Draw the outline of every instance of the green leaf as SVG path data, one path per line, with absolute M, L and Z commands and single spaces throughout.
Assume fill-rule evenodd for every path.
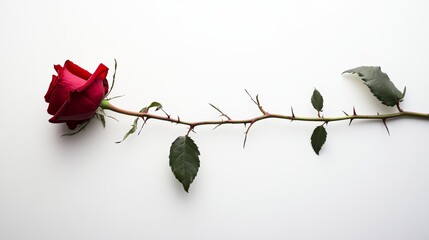
M 323 125 L 319 125 L 321 126 L 316 127 L 313 132 L 311 138 L 311 144 L 316 154 L 319 155 L 319 153 L 322 147 L 326 141 L 327 135 L 326 129 L 325 129 Z
M 185 191 L 188 192 L 190 185 L 193 181 L 197 174 L 200 163 L 199 157 L 200 153 L 197 146 L 192 139 L 188 136 L 180 136 L 173 142 L 170 149 L 169 162 L 171 168 L 177 180 L 182 183 Z
M 106 127 L 106 123 L 104 115 L 98 114 L 97 117 L 98 115 L 99 119 L 101 122 L 103 126 L 104 129 Z
M 61 136 L 73 136 L 85 130 L 85 129 L 88 125 L 90 121 L 91 120 L 88 120 L 79 125 L 77 130 L 73 132 L 64 134 Z
M 120 143 L 124 141 L 128 136 L 134 133 L 135 133 L 136 129 L 137 131 L 137 126 L 139 118 L 138 116 L 134 121 L 130 130 L 126 133 L 121 141 L 117 141 L 116 143 Z
M 156 107 L 155 111 L 157 111 L 161 109 L 162 109 L 162 105 L 158 102 L 153 102 L 146 108 L 149 109 L 153 107 Z
M 403 92 L 402 91 L 402 95 L 401 99 L 403 99 L 405 97 L 406 91 L 406 87 L 405 85 Z
M 322 111 L 323 105 L 323 98 L 319 91 L 316 89 L 314 89 L 311 99 L 311 102 L 313 106 L 318 112 Z
M 126 133 L 121 141 L 117 141 L 116 143 L 120 143 L 124 141 L 128 136 L 136 132 L 139 119 L 141 118 L 139 117 L 137 117 L 134 121 L 130 130 Z M 148 108 L 149 107 L 145 107 L 143 108 L 138 112 L 147 112 Z M 143 127 L 146 122 L 145 120 L 141 128 L 143 128 Z M 140 128 L 139 135 L 141 130 Z
M 105 129 L 106 124 L 105 117 L 105 115 L 106 115 L 103 109 L 102 108 L 98 108 L 96 111 L 96 113 L 94 115 L 102 124 Z
M 381 101 L 384 105 L 389 106 L 395 106 L 404 99 L 406 88 L 402 94 L 390 80 L 387 74 L 381 71 L 380 67 L 367 66 L 359 67 L 345 71 L 343 73 L 353 73 L 358 74 L 376 98 Z
M 112 83 L 110 88 L 108 92 L 105 97 L 109 96 L 111 92 L 113 89 L 115 83 L 117 68 L 117 61 L 118 60 L 114 59 L 115 64 L 114 65 L 114 71 L 112 79 Z

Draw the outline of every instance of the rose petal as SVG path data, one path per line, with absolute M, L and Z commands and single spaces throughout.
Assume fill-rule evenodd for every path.
M 106 78 L 108 72 L 108 68 L 103 64 L 100 64 L 95 71 L 86 82 L 84 85 L 78 88 L 77 89 L 78 92 L 82 92 L 84 90 L 90 85 L 91 85 L 93 81 L 99 81 L 104 82 Z M 104 90 L 104 87 L 103 88 Z
M 62 66 L 57 64 L 58 65 L 54 65 L 54 68 L 56 71 L 58 75 L 62 70 L 63 67 Z
M 108 93 L 109 89 L 109 87 L 107 79 L 104 79 L 103 82 L 104 89 L 105 91 L 105 95 Z
M 80 121 L 90 119 L 94 114 L 101 102 L 105 95 L 105 89 L 103 83 L 107 75 L 108 68 L 101 64 L 99 66 L 92 76 L 81 87 L 74 91 L 69 94 L 69 98 L 60 108 L 50 120 L 50 122 Z
M 55 87 L 52 91 L 50 99 L 49 100 L 48 113 L 53 115 L 57 113 L 59 110 L 66 102 L 70 97 L 70 93 L 83 85 L 87 82 L 85 80 L 78 77 L 69 72 L 67 68 L 63 68 L 63 71 L 58 75 Z
M 57 83 L 57 76 L 53 75 L 52 74 L 52 79 L 49 87 L 47 92 L 44 97 L 45 101 L 49 103 L 50 101 L 50 99 L 55 88 Z
M 91 76 L 92 74 L 88 72 L 88 71 L 73 63 L 72 61 L 68 60 L 67 60 L 64 65 L 64 69 L 65 68 L 71 73 L 76 76 L 81 78 L 85 80 L 88 80 Z
M 108 69 L 105 65 L 100 64 L 94 73 L 92 74 L 72 62 L 67 60 L 62 68 L 60 65 L 53 65 L 59 76 L 53 76 L 50 86 L 45 96 L 45 101 L 49 102 L 48 113 L 53 115 L 49 121 L 53 123 L 60 123 L 65 122 L 70 129 L 75 129 L 78 125 L 83 123 L 93 117 L 102 100 L 108 92 L 108 83 L 106 78 Z

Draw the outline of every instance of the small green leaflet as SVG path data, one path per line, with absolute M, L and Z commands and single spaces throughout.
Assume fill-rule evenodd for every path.
M 319 91 L 316 89 L 314 89 L 311 99 L 311 102 L 314 108 L 319 112 L 321 112 L 323 108 L 323 98 Z
M 311 144 L 316 154 L 319 155 L 319 153 L 322 147 L 326 141 L 327 135 L 326 129 L 325 129 L 323 125 L 319 125 L 321 126 L 316 127 L 313 132 L 311 138 Z
M 104 128 L 105 128 L 106 125 L 105 116 L 106 115 L 103 109 L 102 108 L 98 108 L 96 111 L 95 116 L 94 114 L 95 118 L 97 118 L 101 122 Z
M 139 117 L 137 117 L 133 122 L 131 129 L 126 133 L 121 141 L 117 141 L 116 143 L 120 143 L 124 141 L 128 136 L 136 132 L 139 119 L 141 118 Z M 142 108 L 139 112 L 143 113 L 147 113 L 149 109 L 155 107 L 155 111 L 162 109 L 162 105 L 160 103 L 156 102 L 153 102 L 147 107 Z M 144 122 L 138 134 L 140 134 L 140 132 L 146 122 L 147 119 L 144 119 Z
M 117 69 L 117 61 L 118 60 L 114 59 L 115 64 L 114 65 L 114 71 L 112 79 L 112 83 L 110 88 L 108 92 L 105 97 L 106 98 L 107 98 L 113 89 L 115 82 L 116 75 Z
M 105 129 L 106 123 L 104 115 L 98 114 L 96 114 L 97 119 L 99 119 Z
M 404 96 L 405 96 L 406 88 L 403 89 L 405 90 L 401 93 L 390 80 L 387 74 L 381 71 L 381 67 L 366 66 L 362 66 L 348 70 L 342 73 L 354 73 L 359 75 L 364 82 L 369 88 L 373 95 L 385 105 L 391 107 L 396 105 L 403 100 Z
M 64 134 L 61 136 L 72 136 L 77 134 L 85 130 L 89 123 L 93 118 L 95 118 L 101 122 L 105 129 L 106 123 L 105 117 L 106 115 L 102 108 L 98 108 L 94 114 L 92 118 L 78 125 L 78 127 L 76 131 Z
M 200 153 L 197 146 L 192 139 L 188 136 L 180 136 L 173 142 L 170 149 L 169 162 L 171 168 L 177 180 L 182 183 L 185 191 L 188 192 L 190 185 L 193 181 L 197 174 L 200 164 L 199 157 Z
M 69 133 L 64 134 L 61 136 L 73 136 L 85 130 L 85 129 L 88 125 L 90 121 L 91 120 L 88 120 L 82 123 L 83 124 L 78 125 L 78 129 L 76 131 Z
M 141 118 L 137 117 L 134 121 L 130 130 L 126 133 L 121 141 L 117 141 L 116 143 L 120 143 L 124 141 L 128 136 L 134 133 L 135 133 L 135 132 L 137 129 L 138 120 Z
M 158 102 L 153 102 L 146 108 L 149 109 L 153 107 L 156 107 L 155 111 L 157 111 L 161 109 L 162 109 L 162 105 Z

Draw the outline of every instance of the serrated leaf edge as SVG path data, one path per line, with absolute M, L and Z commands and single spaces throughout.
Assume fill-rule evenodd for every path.
M 172 144 L 170 148 L 169 163 L 173 173 L 178 181 L 181 183 L 185 191 L 188 192 L 190 186 L 194 180 L 197 175 L 200 165 L 200 161 L 199 157 L 200 153 L 198 147 L 192 139 L 188 136 L 179 136 Z M 184 160 L 184 164 L 190 164 L 195 170 L 195 175 L 191 176 L 191 179 L 182 179 L 182 178 L 177 171 L 177 166 L 175 166 L 175 162 L 184 154 L 191 158 L 197 162 L 197 166 L 195 166 L 189 161 Z M 181 148 L 180 147 L 184 148 L 183 152 L 178 154 L 180 155 L 173 159 L 173 152 L 177 152 L 177 148 Z M 179 141 L 183 141 L 183 143 L 178 143 Z M 190 150 L 190 152 L 187 152 L 186 149 Z
M 318 126 L 314 129 L 310 139 L 311 139 L 311 144 L 314 151 L 318 156 L 319 154 L 319 153 L 326 141 L 327 137 L 327 132 L 325 128 L 322 123 L 322 125 Z M 316 145 L 316 137 L 320 137 L 321 136 L 318 136 L 321 133 L 317 132 L 321 129 L 324 136 L 322 136 L 323 138 L 321 141 L 321 142 L 320 146 Z M 315 135 L 317 134 L 317 136 Z
M 324 102 L 323 97 L 319 91 L 315 88 L 314 87 L 313 93 L 311 99 L 312 106 L 315 107 L 313 108 L 319 112 L 321 112 L 323 108 L 323 104 Z
M 361 66 L 344 71 L 342 74 L 349 73 L 353 74 L 357 74 L 368 88 L 373 95 L 375 97 L 384 105 L 391 107 L 396 106 L 399 102 L 403 101 L 404 96 L 405 98 L 406 87 L 405 87 L 403 92 L 401 93 L 390 79 L 388 75 L 382 71 L 380 66 Z M 373 90 L 368 84 L 368 79 L 364 77 L 361 73 L 356 71 L 357 68 L 375 68 L 387 77 L 387 81 L 391 84 L 392 84 L 393 88 L 389 88 L 388 91 L 392 92 L 391 93 L 396 99 L 395 103 L 391 104 L 387 102 L 386 103 L 386 99 L 381 99 Z M 395 90 L 401 94 L 399 97 L 395 91 Z

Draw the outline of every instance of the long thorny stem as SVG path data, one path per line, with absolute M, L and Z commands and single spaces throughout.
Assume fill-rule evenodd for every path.
M 258 101 L 256 102 L 263 115 L 247 119 L 241 119 L 235 120 L 228 117 L 226 119 L 216 120 L 196 121 L 192 122 L 183 120 L 178 117 L 174 118 L 169 115 L 163 116 L 154 114 L 147 112 L 139 112 L 131 111 L 119 108 L 111 104 L 106 100 L 104 100 L 100 106 L 101 108 L 110 110 L 122 114 L 139 117 L 146 119 L 155 119 L 189 126 L 190 131 L 194 129 L 195 127 L 205 125 L 216 125 L 218 126 L 226 124 L 250 124 L 250 126 L 255 123 L 262 120 L 271 118 L 276 119 L 282 119 L 294 121 L 321 122 L 326 123 L 340 121 L 351 121 L 356 119 L 375 120 L 382 120 L 384 123 L 387 119 L 402 118 L 413 118 L 429 120 L 429 114 L 425 113 L 406 111 L 402 110 L 394 113 L 370 115 L 360 115 L 353 111 L 353 114 L 349 115 L 344 112 L 346 116 L 334 117 L 328 117 L 322 116 L 313 117 L 295 116 L 292 109 L 292 114 L 288 115 L 269 113 L 263 110 Z M 221 110 L 215 108 L 219 111 Z

